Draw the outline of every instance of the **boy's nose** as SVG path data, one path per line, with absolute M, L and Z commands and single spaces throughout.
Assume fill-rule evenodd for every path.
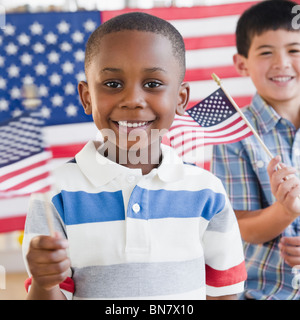
M 273 67 L 277 69 L 285 69 L 291 67 L 291 62 L 290 58 L 287 54 L 283 53 L 280 53 L 275 55 L 273 61 Z
M 146 102 L 144 98 L 143 89 L 136 86 L 132 86 L 127 88 L 123 91 L 122 101 L 121 99 L 120 103 L 120 107 L 123 108 L 128 108 L 132 109 L 137 108 L 143 108 L 146 106 Z

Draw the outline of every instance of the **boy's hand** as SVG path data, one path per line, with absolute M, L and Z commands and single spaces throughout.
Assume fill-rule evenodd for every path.
M 297 265 L 300 265 L 300 236 L 296 236 L 298 237 L 282 237 L 279 244 L 279 248 L 281 253 L 281 255 L 285 261 L 289 266 L 293 267 Z
M 32 275 L 33 282 L 41 288 L 45 290 L 51 290 L 66 279 L 70 265 L 70 261 L 67 255 L 66 249 L 68 246 L 67 240 L 62 238 L 57 232 L 54 237 L 46 236 L 37 236 L 31 240 L 27 258 L 29 268 Z
M 294 219 L 300 215 L 300 197 L 299 199 L 300 191 L 300 180 L 295 175 L 296 169 L 292 167 L 288 167 L 281 163 L 281 159 L 280 156 L 277 156 L 271 160 L 268 166 L 268 172 L 270 179 L 271 186 L 271 190 L 273 194 L 276 198 L 278 202 L 282 205 L 287 213 Z M 280 170 L 277 166 L 280 163 Z

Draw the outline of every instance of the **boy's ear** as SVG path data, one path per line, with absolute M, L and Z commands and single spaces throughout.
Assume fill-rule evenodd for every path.
M 236 69 L 238 73 L 242 76 L 249 76 L 247 65 L 247 58 L 239 54 L 235 54 L 233 57 L 233 61 Z
M 190 87 L 188 83 L 186 82 L 181 83 L 179 90 L 178 101 L 178 102 L 176 110 L 176 114 L 180 115 L 184 115 L 185 111 L 189 101 L 190 93 Z
M 84 109 L 85 113 L 88 115 L 92 114 L 92 108 L 91 99 L 87 82 L 83 81 L 80 81 L 78 85 L 78 90 L 80 99 Z

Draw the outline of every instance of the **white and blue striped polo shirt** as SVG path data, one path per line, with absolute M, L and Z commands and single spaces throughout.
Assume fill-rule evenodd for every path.
M 162 145 L 163 159 L 159 167 L 144 176 L 140 169 L 131 169 L 117 164 L 102 156 L 97 150 L 94 142 L 89 142 L 76 156 L 74 160 L 62 166 L 55 174 L 56 181 L 54 193 L 51 197 L 56 229 L 62 232 L 69 241 L 69 254 L 71 261 L 71 277 L 75 285 L 73 299 L 205 299 L 206 295 L 217 296 L 242 292 L 246 275 L 241 239 L 237 222 L 220 180 L 207 171 L 195 166 L 183 163 L 170 147 Z M 31 201 L 27 218 L 23 245 L 25 253 L 33 236 L 48 233 L 43 200 L 39 195 L 33 195 Z

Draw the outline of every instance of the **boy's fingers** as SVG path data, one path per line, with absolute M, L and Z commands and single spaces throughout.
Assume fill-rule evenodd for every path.
M 68 258 L 64 260 L 56 263 L 50 263 L 40 264 L 33 267 L 31 271 L 35 278 L 36 277 L 42 277 L 52 275 L 56 275 L 63 274 L 69 270 L 70 266 L 70 261 Z
M 278 155 L 272 159 L 271 160 L 268 165 L 267 170 L 270 176 L 276 171 L 277 167 L 277 166 L 280 162 L 281 161 L 281 157 Z
M 279 182 L 278 188 L 275 194 L 274 194 L 276 197 L 278 201 L 286 201 L 284 200 L 290 199 L 291 201 L 300 194 L 300 181 L 294 176 L 286 180 L 286 179 Z
M 47 236 L 38 236 L 32 239 L 30 244 L 31 248 L 36 249 L 49 250 L 66 249 L 68 246 L 68 240 L 59 238 Z
M 299 183 L 296 187 L 295 185 L 293 189 L 291 189 L 291 190 L 287 195 L 287 200 L 291 199 L 292 201 L 295 198 L 299 197 L 300 193 L 300 187 Z
M 296 169 L 292 167 L 284 167 L 274 172 L 273 172 L 271 176 L 272 182 L 278 184 L 290 179 L 296 176 L 294 176 Z
M 282 237 L 280 242 L 285 245 L 295 246 L 299 246 L 300 248 L 300 236 L 295 236 L 297 237 Z
M 28 253 L 28 259 L 30 260 L 34 260 L 35 263 L 38 264 L 57 263 L 62 261 L 68 258 L 67 253 L 68 252 L 64 249 L 58 249 L 56 250 L 44 250 L 41 254 L 41 251 L 33 251 L 33 253 L 32 254 Z

